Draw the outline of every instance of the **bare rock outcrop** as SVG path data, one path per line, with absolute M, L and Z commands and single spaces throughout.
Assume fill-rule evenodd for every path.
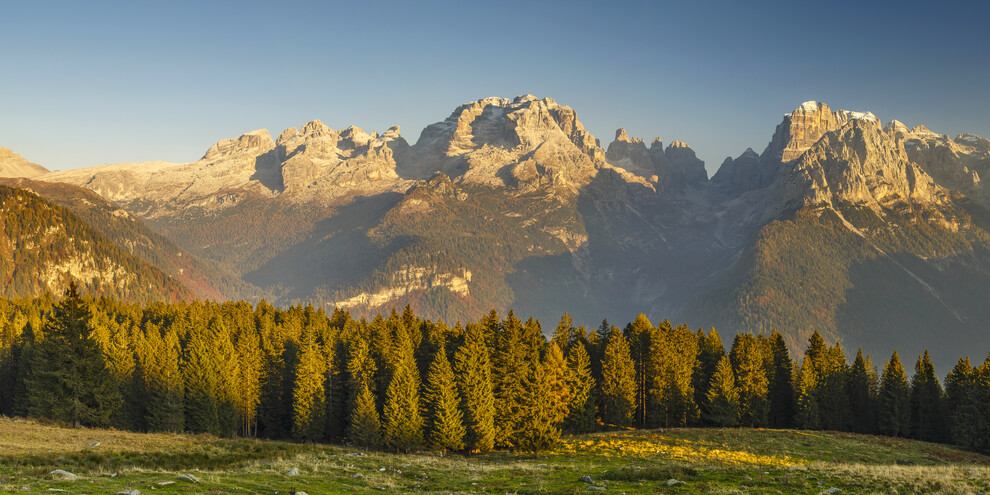
M 423 179 L 439 171 L 456 180 L 495 186 L 506 185 L 525 191 L 548 188 L 560 191 L 575 191 L 590 180 L 605 163 L 605 153 L 591 134 L 586 131 L 571 108 L 557 103 L 551 98 L 538 99 L 530 94 L 510 100 L 505 98 L 486 98 L 460 106 L 445 120 L 426 127 L 399 167 L 399 174 L 404 177 Z
M 31 178 L 48 172 L 47 169 L 39 165 L 28 161 L 18 154 L 13 152 L 10 148 L 0 147 L 0 177 L 16 178 L 18 177 Z

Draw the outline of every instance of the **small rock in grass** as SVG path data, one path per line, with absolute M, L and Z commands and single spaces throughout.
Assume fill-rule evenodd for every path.
M 301 473 L 297 467 L 292 467 L 292 468 L 288 470 L 285 474 L 288 476 L 297 476 Z
M 670 486 L 668 487 L 686 484 L 685 482 L 680 480 L 675 479 L 671 478 L 673 479 L 668 479 L 666 482 L 666 486 Z
M 837 493 L 841 491 L 842 490 L 836 487 L 831 487 L 827 489 L 820 492 L 820 493 L 825 494 L 832 494 Z
M 380 470 L 378 471 L 382 472 L 386 471 L 386 468 L 384 467 L 378 469 Z
M 753 478 L 747 474 L 746 474 L 744 475 L 743 476 L 743 480 L 746 481 L 751 481 Z
M 140 491 L 136 489 L 131 489 L 129 490 L 125 490 L 117 492 L 117 495 L 140 495 Z
M 594 484 L 593 479 L 589 476 L 591 475 L 585 475 L 580 478 L 580 481 L 590 484 Z
M 362 452 L 354 452 L 352 453 L 346 454 L 346 456 L 357 457 L 364 457 L 368 455 Z
M 101 443 L 101 442 L 96 441 L 89 443 L 89 447 L 97 447 L 102 444 Z
M 968 474 L 972 476 L 975 476 L 979 475 L 979 472 L 975 470 L 970 470 L 969 469 Z
M 357 479 L 359 479 L 363 478 L 363 474 L 359 473 L 355 473 L 352 477 L 352 478 Z
M 586 488 L 586 491 L 604 491 L 608 490 L 605 487 L 601 486 L 590 486 Z
M 307 492 L 303 491 L 297 491 L 292 495 L 308 495 Z
M 70 472 L 60 469 L 56 469 L 49 473 L 52 477 L 56 479 L 72 481 L 78 479 L 78 476 Z
M 188 481 L 194 483 L 199 483 L 200 479 L 197 477 L 193 475 L 188 474 L 178 475 L 178 480 Z
M 161 481 L 157 482 L 157 485 L 161 486 L 165 486 L 170 485 L 175 483 L 175 481 L 169 480 L 164 480 L 166 481 Z

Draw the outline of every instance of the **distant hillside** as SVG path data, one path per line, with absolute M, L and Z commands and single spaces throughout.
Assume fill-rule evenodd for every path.
M 229 274 L 182 249 L 160 234 L 149 229 L 142 221 L 90 190 L 69 184 L 44 182 L 21 178 L 17 179 L 0 179 L 0 184 L 28 190 L 41 196 L 45 199 L 68 209 L 86 224 L 94 229 L 115 245 L 140 260 L 162 271 L 192 290 L 198 297 L 218 300 L 235 299 L 256 299 L 261 290 L 242 281 L 239 277 Z
M 73 278 L 87 293 L 109 296 L 127 301 L 176 300 L 187 300 L 194 297 L 194 293 L 178 281 L 123 250 L 67 209 L 45 200 L 30 191 L 0 185 L 0 296 L 7 297 L 37 296 L 49 291 L 57 294 L 63 292 Z

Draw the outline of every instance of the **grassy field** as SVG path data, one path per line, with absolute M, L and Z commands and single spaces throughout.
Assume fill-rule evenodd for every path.
M 600 486 L 610 493 L 921 493 L 972 494 L 990 491 L 990 458 L 939 444 L 844 433 L 749 429 L 699 429 L 639 430 L 565 437 L 557 451 L 535 456 L 502 452 L 476 456 L 366 452 L 346 447 L 201 436 L 133 433 L 98 429 L 68 429 L 27 420 L 0 417 L 0 493 L 50 493 L 51 487 L 70 493 L 116 493 L 123 490 L 138 490 L 142 493 L 255 493 L 284 495 L 298 490 L 313 494 L 352 492 L 515 493 L 579 493 Z M 54 480 L 49 472 L 61 468 L 79 476 L 75 481 Z M 178 479 L 184 473 L 201 479 L 196 483 Z M 587 474 L 594 484 L 580 481 Z M 298 475 L 286 474 L 297 467 Z

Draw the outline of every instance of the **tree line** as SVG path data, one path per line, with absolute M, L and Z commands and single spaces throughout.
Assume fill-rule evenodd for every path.
M 311 306 L 274 307 L 264 302 L 194 302 L 138 304 L 80 297 L 74 289 L 57 303 L 50 296 L 31 300 L 0 300 L 0 414 L 42 417 L 78 425 L 110 426 L 137 431 L 204 433 L 346 443 L 367 448 L 477 452 L 502 448 L 536 452 L 552 448 L 563 432 L 579 433 L 626 427 L 740 426 L 840 430 L 950 442 L 988 453 L 990 447 L 990 359 L 975 368 L 963 357 L 941 384 L 927 352 L 918 357 L 910 380 L 896 350 L 879 371 L 861 350 L 850 364 L 840 343 L 829 346 L 818 332 L 813 334 L 801 359 L 792 360 L 781 334 L 736 334 L 727 351 L 717 330 L 696 331 L 664 321 L 654 326 L 643 314 L 621 328 L 605 321 L 595 330 L 575 325 L 566 313 L 547 339 L 538 320 L 521 320 L 511 310 L 502 318 L 494 310 L 479 320 L 450 326 L 418 317 L 408 306 L 402 311 L 360 320 L 339 309 L 328 314 Z

